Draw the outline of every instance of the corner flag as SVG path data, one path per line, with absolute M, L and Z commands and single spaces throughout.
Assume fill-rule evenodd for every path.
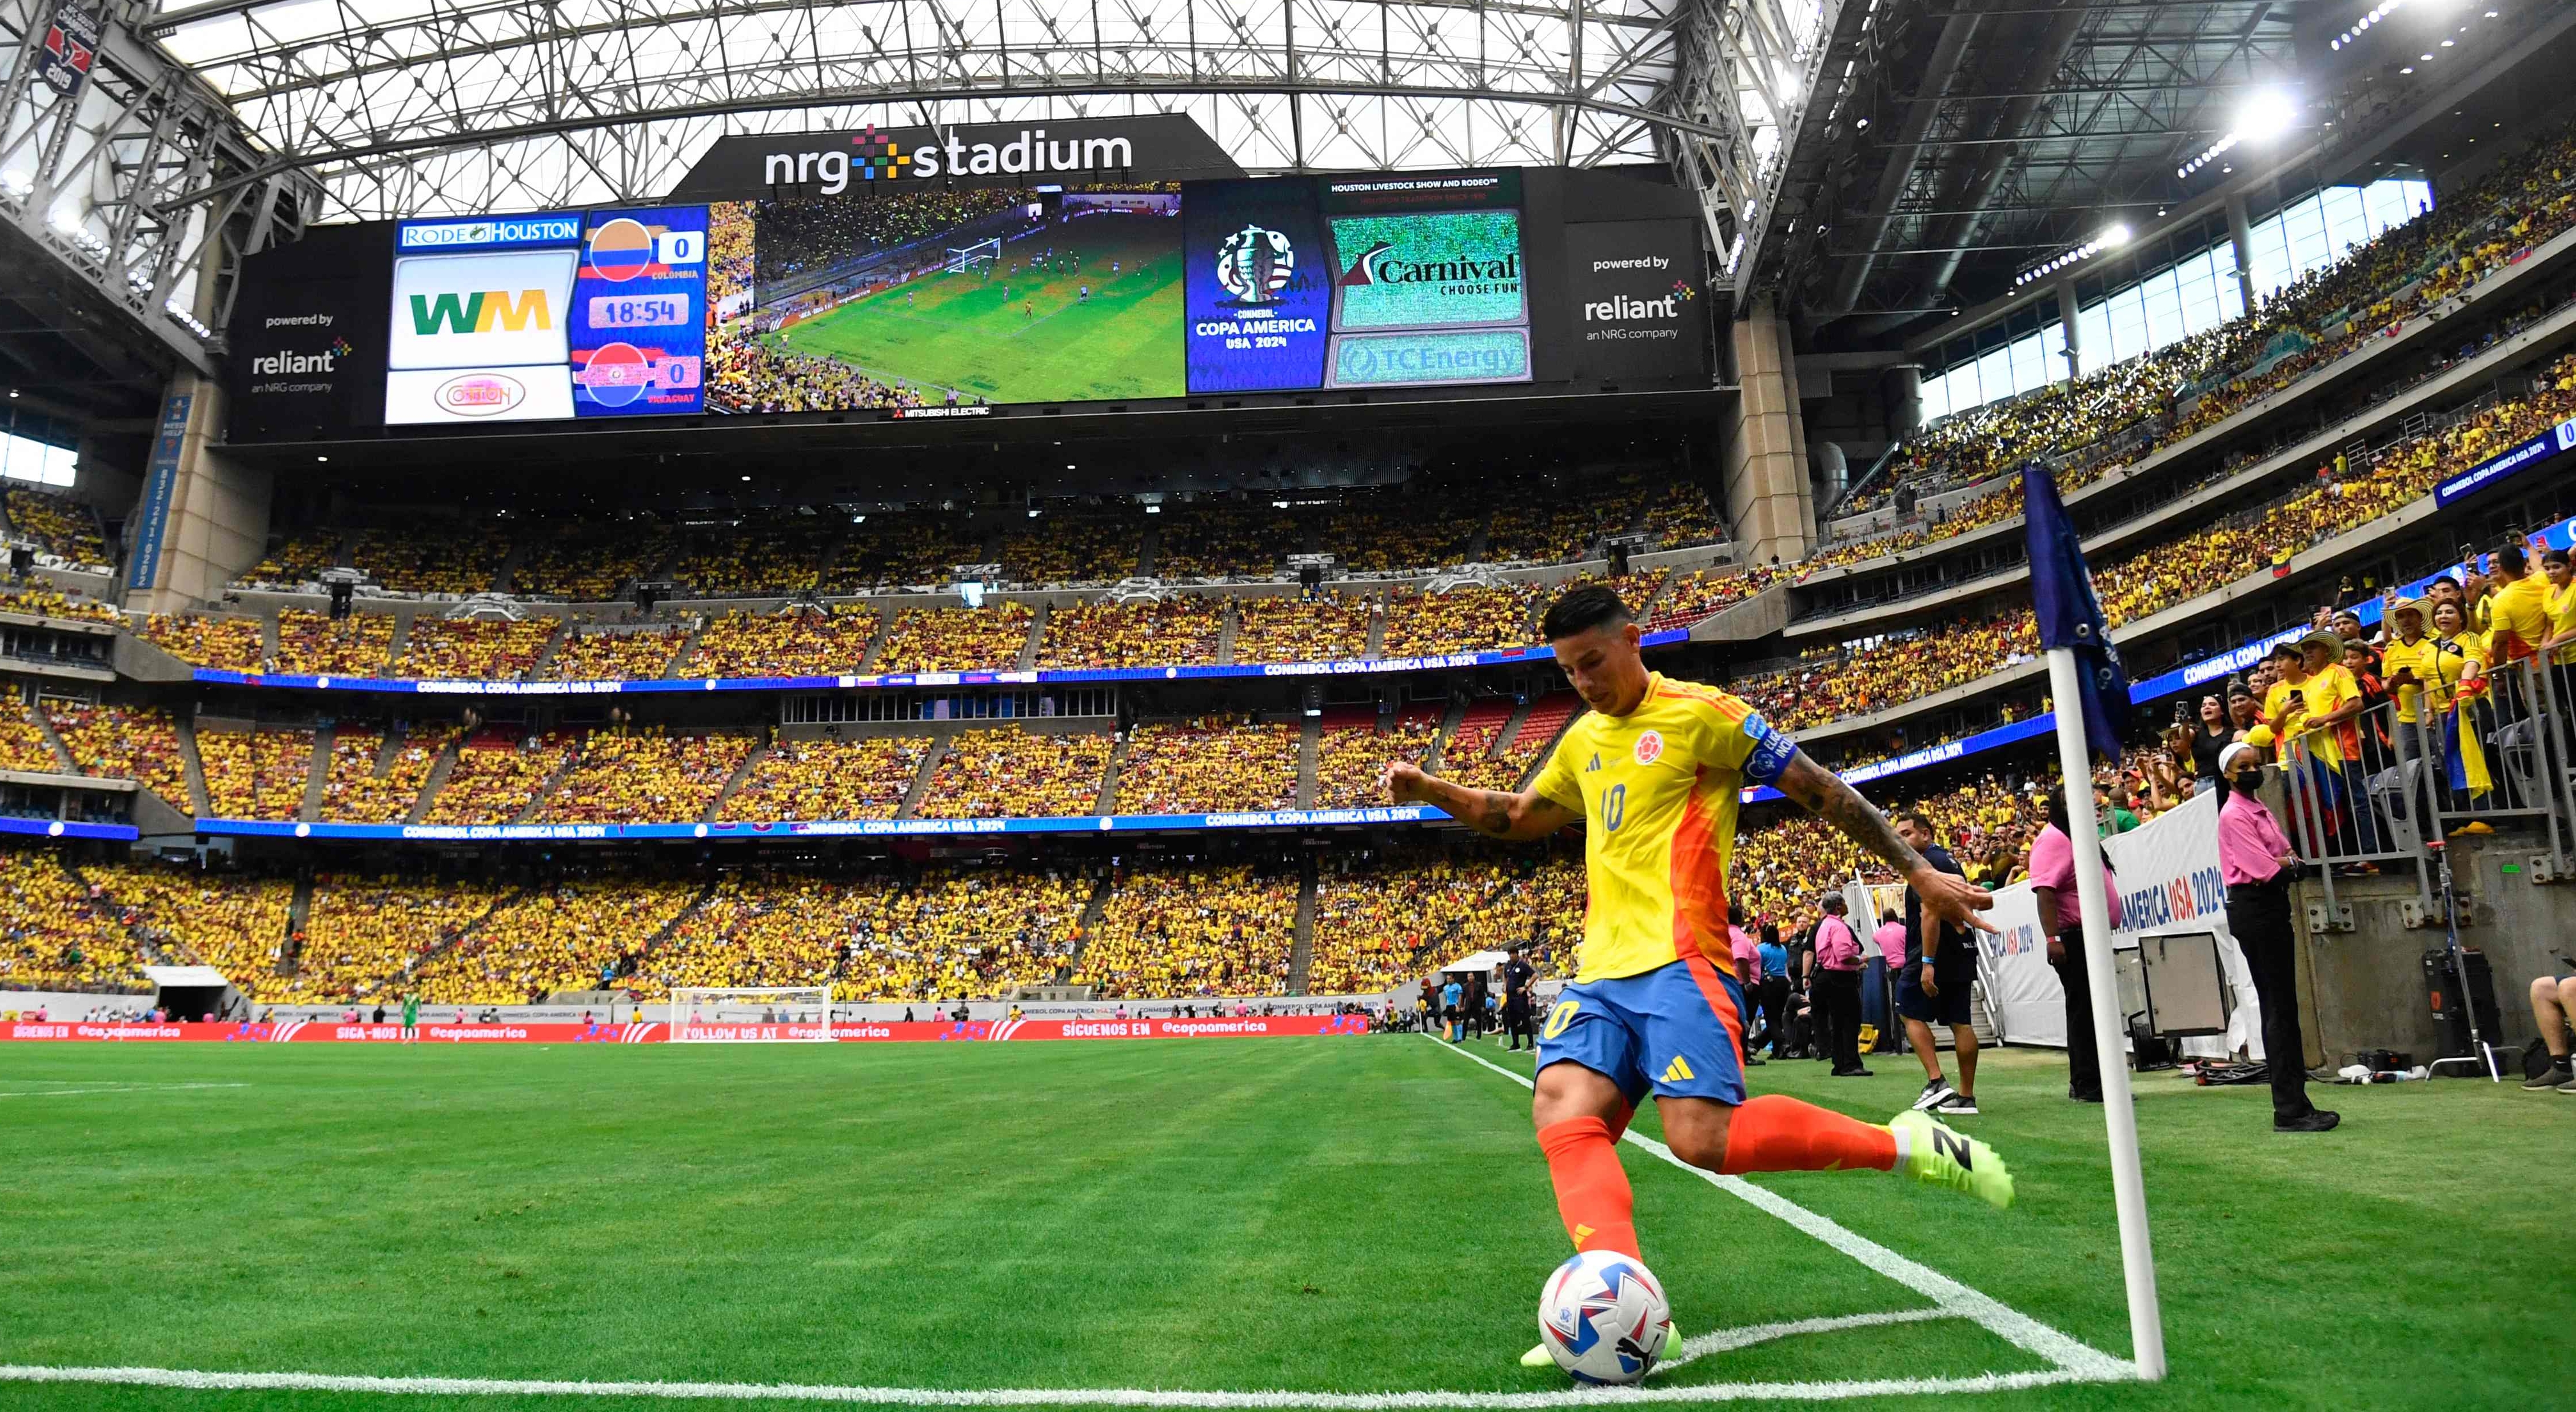
M 2130 704 L 2129 685 L 2082 555 L 2080 541 L 2047 470 L 2034 461 L 2023 465 L 2026 529 L 2037 631 L 2049 669 L 2063 794 L 2078 894 L 2085 984 L 2091 1001 L 2094 1052 L 2107 1061 L 2101 1071 L 2108 1152 L 2113 1179 L 2135 1364 L 2142 1380 L 2159 1381 L 2167 1369 L 2129 1073 L 2121 1058 L 2123 1037 L 2104 869 L 2089 750 L 2120 758 L 2120 726 Z
M 2035 460 L 2022 467 L 2026 531 L 2033 603 L 2041 648 L 2072 650 L 2079 668 L 2080 716 L 2090 750 L 2120 760 L 2122 727 L 2131 701 L 2129 683 L 2082 554 L 2080 538 L 2070 520 L 2050 474 Z M 2061 712 L 2069 705 L 2061 699 L 2057 704 Z

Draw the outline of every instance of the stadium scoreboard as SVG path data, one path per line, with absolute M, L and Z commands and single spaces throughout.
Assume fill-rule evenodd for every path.
M 1023 408 L 1297 395 L 1340 390 L 1707 387 L 1710 356 L 1705 264 L 1686 192 L 1632 175 L 1521 169 L 1274 178 L 1056 180 L 1052 166 L 965 183 L 922 180 L 901 142 L 870 131 L 856 161 L 771 160 L 763 170 L 814 176 L 742 199 L 320 227 L 294 246 L 251 258 L 231 327 L 234 440 L 303 440 L 388 428 L 876 411 L 891 419 L 987 416 Z M 996 142 L 997 160 L 1053 147 L 1055 164 L 1096 148 L 1035 133 L 1029 143 Z

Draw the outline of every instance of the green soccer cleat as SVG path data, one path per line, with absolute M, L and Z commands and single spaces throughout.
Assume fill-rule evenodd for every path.
M 1974 1196 L 2000 1209 L 2011 1207 L 2015 1187 L 2007 1165 L 1987 1143 L 1962 1134 L 1921 1111 L 1908 1110 L 1894 1117 L 1888 1127 L 1906 1137 L 1907 1154 L 1899 1170 L 1923 1183 L 1951 1188 Z

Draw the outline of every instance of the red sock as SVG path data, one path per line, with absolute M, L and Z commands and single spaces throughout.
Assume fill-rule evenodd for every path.
M 1857 1169 L 1891 1170 L 1897 1161 L 1895 1136 L 1887 1127 L 1867 1123 L 1782 1095 L 1767 1095 L 1750 1099 L 1733 1112 L 1728 1132 L 1723 1173 Z
M 1538 1129 L 1537 1137 L 1548 1162 L 1562 1220 L 1577 1250 L 1607 1249 L 1641 1259 L 1633 1219 L 1633 1197 L 1630 1184 L 1617 1155 L 1610 1125 L 1596 1116 L 1562 1120 Z

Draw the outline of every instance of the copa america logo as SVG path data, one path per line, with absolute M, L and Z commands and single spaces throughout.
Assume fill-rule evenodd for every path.
M 1293 276 L 1296 256 L 1289 238 L 1283 233 L 1248 223 L 1243 229 L 1226 236 L 1217 257 L 1217 283 L 1231 296 L 1229 303 L 1240 309 L 1274 304 Z

